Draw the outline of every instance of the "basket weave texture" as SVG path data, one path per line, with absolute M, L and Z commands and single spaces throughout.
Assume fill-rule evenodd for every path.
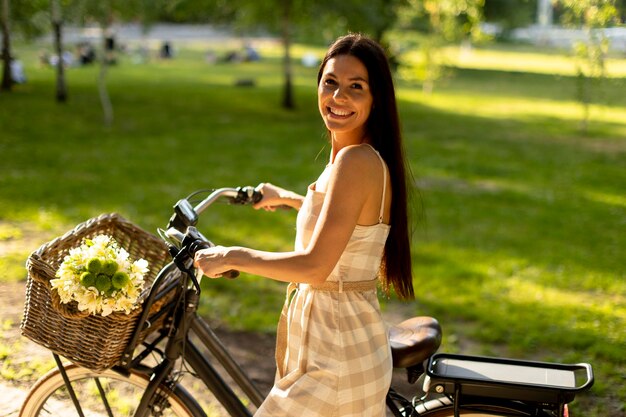
M 106 234 L 114 238 L 120 247 L 129 252 L 131 259 L 135 260 L 142 258 L 149 262 L 149 270 L 144 276 L 144 285 L 139 300 L 143 301 L 149 292 L 153 282 L 159 272 L 171 259 L 166 246 L 160 239 L 138 227 L 117 214 L 113 213 L 99 216 L 80 224 L 65 234 L 43 245 L 29 256 L 27 263 L 28 275 L 23 319 L 21 325 L 22 334 L 37 343 L 83 367 L 99 371 L 110 368 L 118 363 L 129 342 L 142 311 L 142 306 L 127 314 L 123 312 L 115 312 L 105 317 L 98 315 L 91 315 L 86 311 L 79 311 L 75 301 L 65 304 L 61 303 L 57 292 L 51 288 L 50 280 L 55 278 L 55 274 L 70 249 L 80 246 L 84 238 L 92 238 L 100 234 Z M 154 313 L 175 295 L 172 291 L 150 307 L 150 314 Z M 163 318 L 140 334 L 140 342 L 150 333 L 163 326 Z M 173 276 L 165 279 L 164 283 L 168 283 L 177 278 Z

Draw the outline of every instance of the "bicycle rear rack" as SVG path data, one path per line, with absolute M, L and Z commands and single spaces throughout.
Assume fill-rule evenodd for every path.
M 578 392 L 585 391 L 593 385 L 594 379 L 591 366 L 585 363 L 569 365 L 563 364 L 477 356 L 460 355 L 440 353 L 432 356 L 428 361 L 426 373 L 425 391 L 454 396 L 455 416 L 459 416 L 459 411 L 462 406 L 463 397 L 484 397 L 517 400 L 525 403 L 536 404 L 558 410 L 559 417 L 563 417 L 565 405 L 573 400 Z

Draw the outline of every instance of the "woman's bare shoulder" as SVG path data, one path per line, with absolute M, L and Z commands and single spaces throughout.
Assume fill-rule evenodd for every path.
M 334 164 L 341 168 L 364 169 L 373 169 L 375 164 L 380 165 L 379 159 L 372 148 L 367 145 L 361 144 L 359 145 L 354 145 L 346 146 L 337 153 Z
M 366 190 L 375 190 L 379 185 L 379 178 L 382 178 L 381 167 L 380 161 L 374 151 L 368 146 L 358 145 L 354 145 L 342 149 L 336 156 L 332 169 L 330 181 L 336 184 L 342 184 L 346 187 L 354 191 L 359 190 L 359 195 L 366 195 Z

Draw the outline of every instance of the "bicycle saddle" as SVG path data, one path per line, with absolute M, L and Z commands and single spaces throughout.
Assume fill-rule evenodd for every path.
M 394 368 L 408 368 L 412 366 L 420 364 L 436 352 L 440 345 L 442 337 L 442 333 L 441 328 L 437 320 L 431 317 L 423 316 L 411 318 L 389 328 L 389 336 Z

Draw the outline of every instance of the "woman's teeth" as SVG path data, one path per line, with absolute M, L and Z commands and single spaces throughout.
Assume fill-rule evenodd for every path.
M 331 108 L 329 106 L 329 109 L 330 113 L 331 113 L 338 116 L 347 116 L 351 114 L 352 114 L 352 112 L 339 109 Z

